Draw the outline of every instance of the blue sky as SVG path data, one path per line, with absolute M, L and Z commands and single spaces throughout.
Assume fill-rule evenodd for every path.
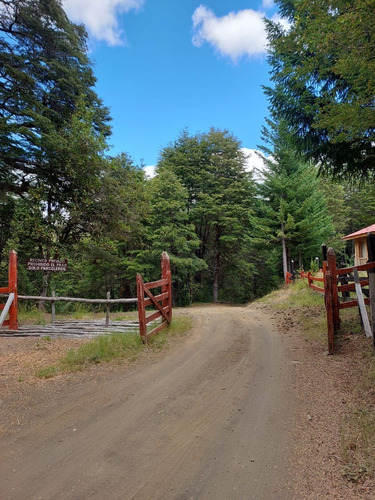
M 272 0 L 209 0 L 201 2 L 194 0 L 63 0 L 63 6 L 73 22 L 84 23 L 89 34 L 90 57 L 94 64 L 98 94 L 110 109 L 112 119 L 111 155 L 124 151 L 129 153 L 137 164 L 155 165 L 161 149 L 176 139 L 185 127 L 192 133 L 208 131 L 210 127 L 227 129 L 237 137 L 245 148 L 255 149 L 261 141 L 261 127 L 267 114 L 267 102 L 261 87 L 269 83 L 268 66 L 266 59 L 266 41 L 262 16 L 273 17 L 276 11 Z

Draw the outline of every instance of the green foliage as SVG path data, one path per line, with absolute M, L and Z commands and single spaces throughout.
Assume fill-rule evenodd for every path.
M 187 193 L 184 209 L 187 217 L 187 224 L 194 226 L 199 245 L 196 249 L 196 257 L 205 263 L 205 269 L 196 270 L 195 287 L 191 287 L 191 300 L 211 300 L 212 292 L 214 300 L 244 301 L 250 299 L 249 288 L 245 290 L 237 285 L 239 281 L 235 277 L 236 268 L 243 273 L 242 280 L 251 279 L 253 269 L 248 260 L 250 251 L 247 238 L 250 228 L 250 220 L 253 206 L 254 184 L 249 173 L 245 171 L 243 154 L 238 141 L 227 131 L 212 129 L 207 133 L 190 136 L 185 130 L 174 143 L 163 150 L 158 165 L 158 173 L 167 168 L 172 170 Z
M 283 118 L 293 127 L 300 147 L 320 165 L 320 170 L 338 178 L 366 178 L 374 175 L 375 122 L 373 97 L 375 93 L 375 62 L 373 57 L 374 45 L 375 5 L 374 0 L 357 0 L 353 2 L 346 0 L 301 0 L 295 3 L 288 0 L 276 0 L 281 12 L 290 23 L 289 29 L 284 29 L 277 22 L 267 21 L 268 36 L 270 44 L 269 58 L 274 86 L 265 88 L 269 98 L 272 112 L 278 119 Z
M 321 191 L 316 169 L 301 156 L 296 149 L 294 138 L 285 122 L 275 123 L 268 120 L 269 129 L 263 128 L 263 137 L 266 145 L 262 149 L 270 155 L 266 161 L 268 169 L 264 174 L 264 182 L 259 185 L 258 226 L 259 233 L 263 240 L 263 244 L 270 250 L 278 249 L 279 260 L 283 262 L 283 277 L 289 268 L 289 263 L 292 258 L 299 267 L 303 267 L 315 257 L 320 255 L 320 248 L 322 243 L 334 234 L 334 227 L 328 213 L 324 193 Z

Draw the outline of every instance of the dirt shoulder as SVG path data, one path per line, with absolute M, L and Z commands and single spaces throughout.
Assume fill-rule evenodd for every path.
M 297 414 L 293 440 L 293 449 L 290 465 L 294 481 L 296 497 L 306 500 L 356 500 L 363 499 L 370 500 L 374 498 L 375 483 L 372 478 L 361 477 L 354 472 L 357 465 L 353 463 L 348 465 L 343 459 L 345 435 L 352 415 L 357 412 L 362 402 L 363 392 L 360 386 L 366 357 L 372 353 L 372 347 L 363 335 L 343 334 L 336 339 L 336 355 L 328 356 L 325 337 L 317 341 L 302 335 L 298 322 L 298 315 L 293 309 L 277 310 L 269 304 L 258 304 L 262 309 L 268 312 L 277 323 L 280 334 L 284 336 L 293 354 L 293 360 Z M 359 447 L 353 434 L 350 453 L 359 454 Z M 272 300 L 285 302 L 284 292 L 280 291 Z M 314 315 L 314 311 L 306 307 L 305 315 Z M 321 313 L 316 313 L 316 321 L 320 321 Z M 372 396 L 375 404 L 374 390 Z

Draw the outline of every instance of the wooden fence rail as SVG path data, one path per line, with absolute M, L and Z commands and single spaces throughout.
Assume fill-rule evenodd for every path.
M 93 299 L 70 297 L 61 297 L 53 295 L 52 297 L 40 296 L 17 295 L 17 253 L 11 250 L 9 258 L 8 287 L 0 287 L 0 297 L 8 298 L 5 304 L 0 304 L 0 330 L 3 326 L 8 326 L 10 330 L 18 330 L 18 300 L 33 300 L 41 302 L 52 302 L 52 325 L 54 324 L 55 314 L 55 302 L 66 302 L 94 304 L 102 304 L 107 305 L 106 312 L 106 326 L 109 326 L 110 304 L 133 303 L 138 303 L 139 326 L 140 334 L 143 341 L 147 343 L 148 338 L 158 332 L 171 322 L 172 318 L 172 287 L 170 265 L 170 260 L 167 253 L 163 251 L 161 262 L 162 279 L 156 282 L 144 283 L 141 275 L 137 275 L 137 298 L 127 298 L 111 299 L 108 292 L 106 299 Z M 159 318 L 160 316 L 163 323 L 147 334 L 147 324 Z M 146 318 L 146 307 L 153 305 L 158 310 Z M 154 288 L 161 288 L 161 293 L 155 296 L 149 291 Z M 5 319 L 9 313 L 9 320 Z
M 337 268 L 336 257 L 334 250 L 330 247 L 326 253 L 326 261 L 323 262 L 322 277 L 316 277 L 309 273 L 301 272 L 300 277 L 307 280 L 310 288 L 324 294 L 327 320 L 328 349 L 330 354 L 333 354 L 335 349 L 335 335 L 339 331 L 341 322 L 340 315 L 340 310 L 355 307 L 359 307 L 364 325 L 366 326 L 366 335 L 369 336 L 369 323 L 364 304 L 371 305 L 371 337 L 375 340 L 375 235 L 370 235 L 371 239 L 368 236 L 369 262 L 365 264 L 343 268 Z M 369 278 L 359 278 L 358 272 L 368 271 Z M 363 297 L 363 287 L 369 287 L 369 297 Z M 355 299 L 350 297 L 350 291 L 355 291 L 357 295 Z M 323 283 L 323 287 L 315 285 L 314 282 Z

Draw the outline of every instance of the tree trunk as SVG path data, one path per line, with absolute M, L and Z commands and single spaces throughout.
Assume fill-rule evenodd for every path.
M 219 242 L 218 242 L 220 235 L 218 228 L 216 229 L 215 250 L 214 262 L 213 291 L 213 302 L 216 303 L 218 302 L 218 285 L 220 269 L 220 261 Z
M 288 271 L 287 252 L 286 244 L 286 240 L 284 234 L 284 225 L 283 223 L 281 227 L 282 233 L 282 251 L 283 267 L 284 281 L 286 278 L 286 274 Z

